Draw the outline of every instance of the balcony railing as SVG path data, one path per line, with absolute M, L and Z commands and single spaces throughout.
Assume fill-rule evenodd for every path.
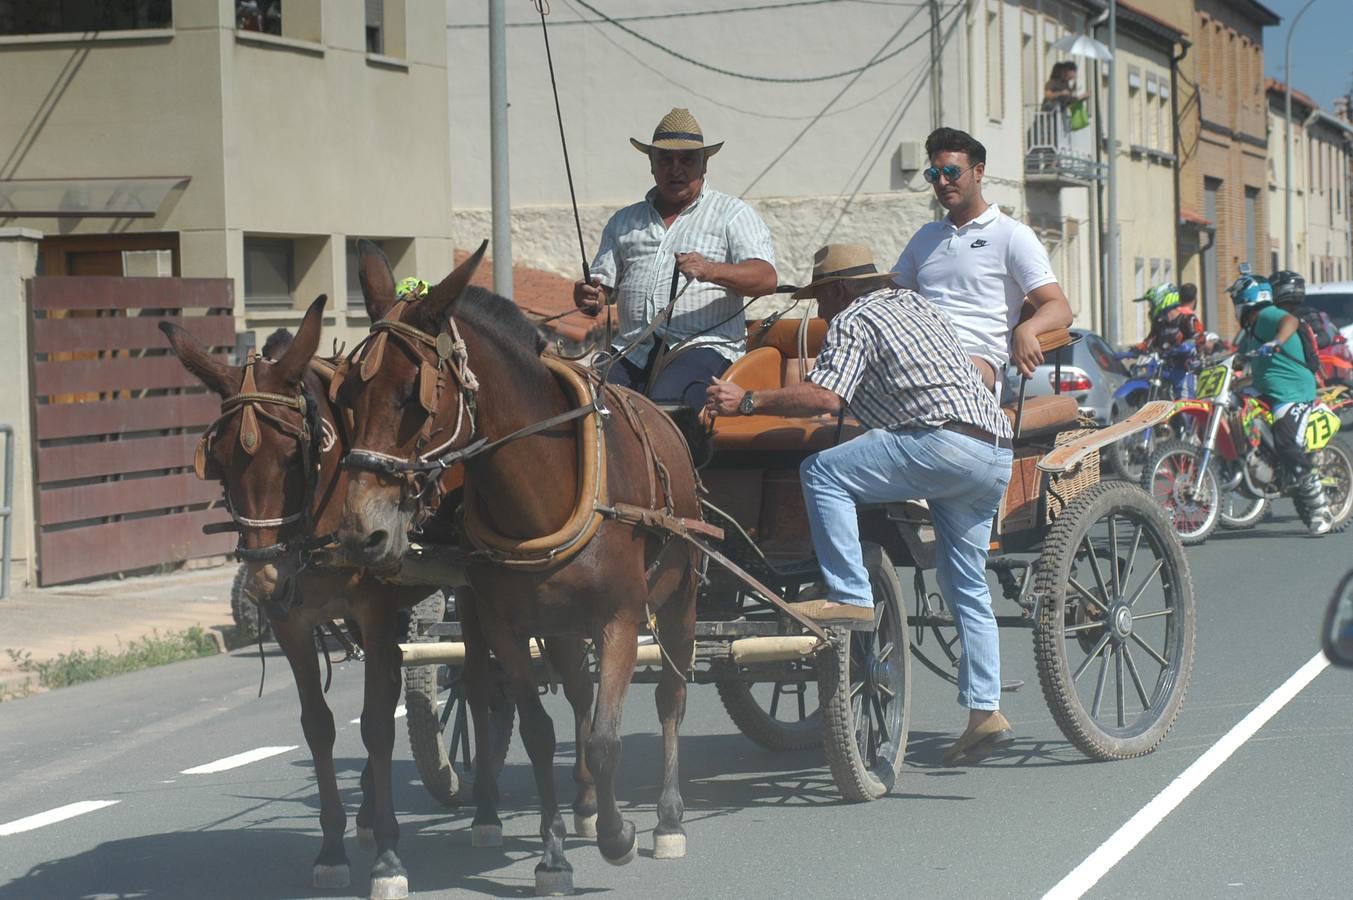
M 1092 128 L 1083 128 L 1073 132 L 1070 128 L 1069 117 L 1065 109 L 1043 109 L 1039 107 L 1031 107 L 1026 110 L 1025 120 L 1028 124 L 1025 139 L 1025 171 L 1027 179 L 1032 182 L 1047 182 L 1062 185 L 1091 184 L 1104 178 L 1106 166 L 1094 160 Z

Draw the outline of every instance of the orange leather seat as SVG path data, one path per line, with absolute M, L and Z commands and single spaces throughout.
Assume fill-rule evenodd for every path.
M 1019 438 L 1032 437 L 1052 431 L 1059 431 L 1076 425 L 1079 407 L 1075 397 L 1068 395 L 1043 395 L 1025 398 Z M 1017 405 L 1013 403 L 1001 407 L 1013 430 L 1017 413 Z

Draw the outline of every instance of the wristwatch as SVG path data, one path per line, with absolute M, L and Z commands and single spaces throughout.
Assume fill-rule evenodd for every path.
M 745 416 L 749 416 L 754 413 L 756 404 L 754 391 L 746 391 L 741 399 L 738 408 L 739 413 Z

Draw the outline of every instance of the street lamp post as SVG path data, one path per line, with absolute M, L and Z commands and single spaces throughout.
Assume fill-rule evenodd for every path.
M 1111 346 L 1116 346 L 1119 338 L 1120 268 L 1120 247 L 1118 233 L 1117 206 L 1117 133 L 1116 98 L 1119 91 L 1119 74 L 1115 63 L 1117 29 L 1116 0 L 1110 0 L 1108 14 L 1108 43 L 1110 54 L 1108 65 L 1109 92 L 1108 96 L 1107 163 L 1107 259 L 1105 335 Z
M 1315 0 L 1308 0 L 1291 21 L 1285 43 L 1284 91 L 1285 97 L 1284 125 L 1285 129 L 1285 165 L 1284 206 L 1285 213 L 1284 244 L 1284 266 L 1292 270 L 1296 264 L 1293 258 L 1293 206 L 1292 193 L 1293 159 L 1292 98 L 1291 53 L 1292 39 L 1298 21 Z
M 513 298 L 513 280 L 511 234 L 511 209 L 509 185 L 508 118 L 506 20 L 504 0 L 489 0 L 490 128 L 492 235 L 491 253 L 492 257 L 493 291 L 509 299 Z

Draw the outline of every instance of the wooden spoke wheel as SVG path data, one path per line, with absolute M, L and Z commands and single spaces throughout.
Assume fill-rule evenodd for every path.
M 1187 560 L 1164 512 L 1136 486 L 1105 481 L 1074 498 L 1053 525 L 1037 564 L 1035 587 L 1040 604 L 1034 636 L 1037 669 L 1048 706 L 1065 737 L 1086 755 L 1099 760 L 1122 759 L 1149 754 L 1164 738 L 1180 712 L 1191 674 L 1196 629 L 1194 597 Z
M 848 631 L 833 629 L 833 646 L 818 655 L 819 690 L 825 727 L 824 748 L 836 784 L 844 799 L 855 803 L 876 800 L 891 791 L 901 773 L 909 730 L 912 680 L 910 647 L 904 594 L 895 568 L 885 549 L 869 543 L 863 547 L 875 600 L 875 628 L 871 631 Z

